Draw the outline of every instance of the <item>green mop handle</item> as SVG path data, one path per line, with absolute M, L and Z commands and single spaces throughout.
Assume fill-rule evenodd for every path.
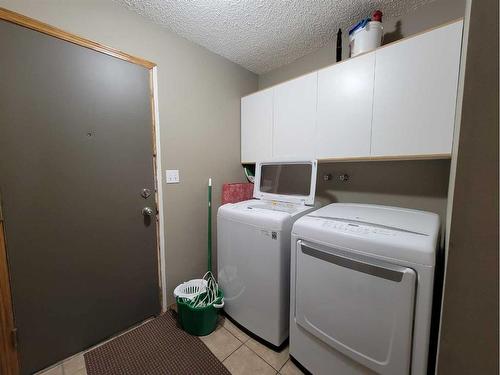
M 208 245 L 208 271 L 212 272 L 212 222 L 211 224 L 212 217 L 211 212 L 212 190 L 212 182 L 211 178 L 209 178 L 208 183 Z

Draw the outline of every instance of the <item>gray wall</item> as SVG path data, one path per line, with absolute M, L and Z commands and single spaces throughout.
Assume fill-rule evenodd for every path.
M 317 192 L 317 202 L 324 204 L 334 202 L 351 202 L 390 205 L 423 210 L 434 212 L 440 215 L 442 230 L 445 226 L 450 160 L 423 160 L 421 161 L 342 162 L 320 164 L 318 169 Z M 348 174 L 349 178 L 347 182 L 340 181 L 339 176 L 342 174 Z M 331 174 L 332 180 L 326 181 L 322 178 L 327 174 Z
M 388 43 L 411 35 L 439 25 L 458 18 L 463 17 L 465 0 L 437 0 L 433 2 L 416 9 L 414 12 L 397 18 L 389 19 L 383 19 L 384 35 L 384 43 Z M 259 90 L 325 67 L 335 63 L 336 55 L 336 38 L 324 47 L 289 64 L 259 76 Z M 343 36 L 343 59 L 348 58 L 348 30 L 342 30 Z M 353 20 L 354 25 L 358 20 Z
M 181 184 L 165 185 L 163 176 L 166 241 L 167 293 L 169 303 L 173 303 L 172 290 L 179 282 L 195 277 L 201 277 L 206 269 L 207 220 L 206 215 L 206 186 L 209 175 L 214 179 L 214 217 L 220 202 L 220 187 L 223 182 L 245 181 L 240 161 L 240 98 L 257 90 L 257 76 L 235 64 L 153 24 L 146 19 L 108 0 L 43 0 L 0 0 L 0 6 L 34 18 L 70 32 L 149 60 L 158 64 L 159 104 L 161 126 L 161 145 L 163 169 L 180 169 Z
M 466 52 L 465 59 L 465 71 L 461 73 L 462 97 L 458 149 L 453 155 L 450 194 L 451 227 L 449 235 L 448 261 L 445 279 L 440 346 L 438 361 L 438 375 L 498 374 L 499 366 L 499 252 L 499 202 L 498 198 L 499 170 L 499 23 L 499 0 L 474 0 L 467 3 L 471 18 L 466 17 L 464 28 Z

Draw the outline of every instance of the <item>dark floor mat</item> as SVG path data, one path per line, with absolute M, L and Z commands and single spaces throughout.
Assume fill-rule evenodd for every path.
M 174 316 L 170 313 L 166 313 L 149 322 L 92 350 L 84 355 L 88 375 L 127 375 L 202 374 L 213 375 L 230 374 L 224 366 L 197 337 L 191 336 L 178 327 Z

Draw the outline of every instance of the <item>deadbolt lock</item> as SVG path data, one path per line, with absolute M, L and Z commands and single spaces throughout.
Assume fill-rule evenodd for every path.
M 151 194 L 151 190 L 146 188 L 145 188 L 141 190 L 141 196 L 145 199 L 147 199 Z

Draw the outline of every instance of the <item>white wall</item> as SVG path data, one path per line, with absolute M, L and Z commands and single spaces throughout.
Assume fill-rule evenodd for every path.
M 240 163 L 240 98 L 257 90 L 257 76 L 235 64 L 150 22 L 133 12 L 109 0 L 0 0 L 0 6 L 15 11 L 70 32 L 156 63 L 158 67 L 159 103 L 161 126 L 161 148 L 163 169 L 180 169 L 181 183 L 176 185 L 163 185 L 166 239 L 167 295 L 169 303 L 173 303 L 172 290 L 179 282 L 195 277 L 201 277 L 206 269 L 207 220 L 206 209 L 206 185 L 209 175 L 214 179 L 214 217 L 220 201 L 220 187 L 223 182 L 243 181 L 244 177 Z

